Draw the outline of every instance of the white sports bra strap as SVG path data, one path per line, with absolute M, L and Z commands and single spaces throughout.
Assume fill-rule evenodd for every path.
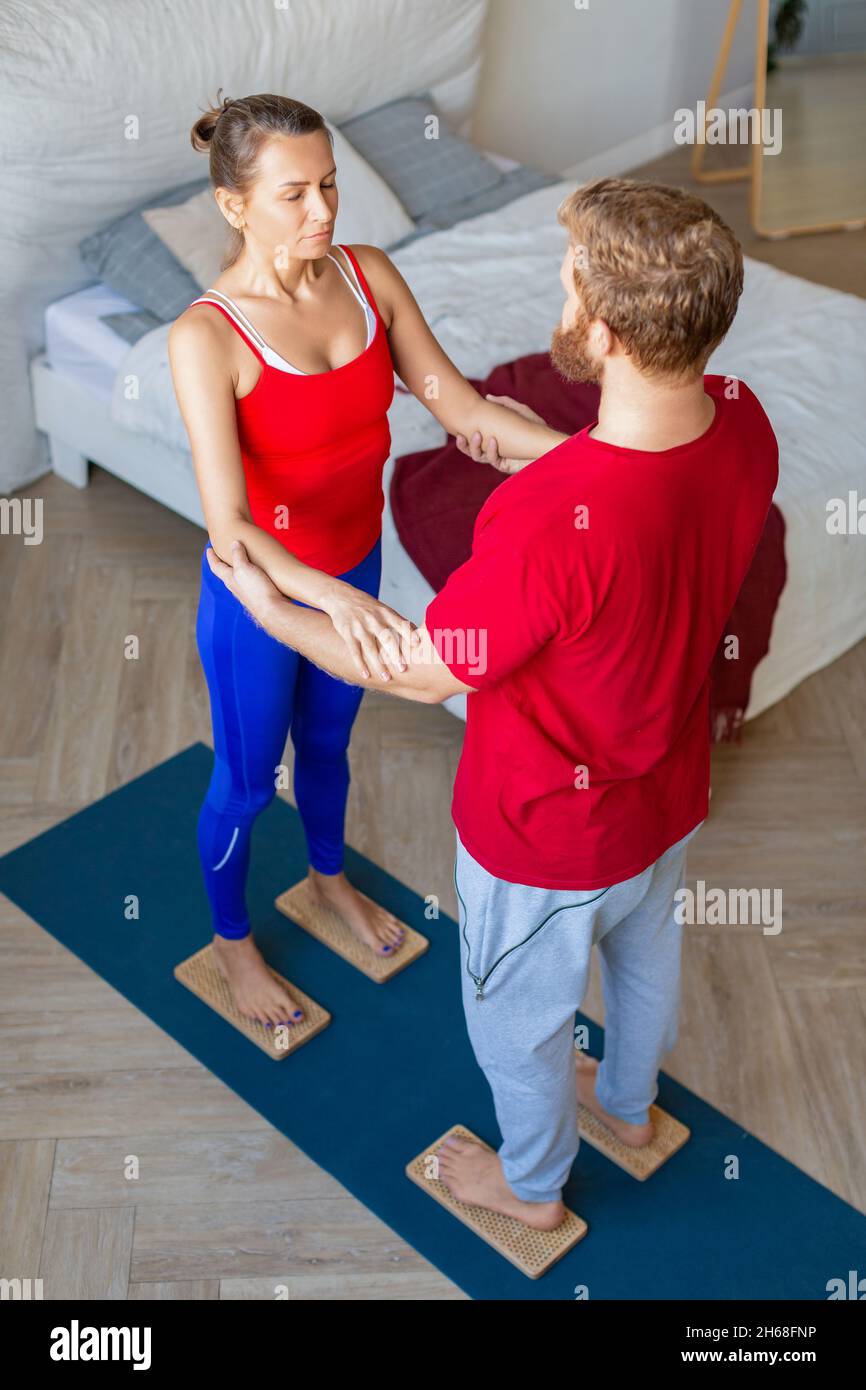
M 221 291 L 209 289 L 191 303 L 212 303 L 224 309 L 234 321 L 242 333 L 248 337 L 270 365 L 297 375 L 311 375 L 295 367 L 273 349 L 235 303 Z M 376 319 L 373 309 L 360 287 L 360 281 L 357 288 L 335 256 L 327 253 L 335 264 L 364 311 L 368 326 L 367 343 L 368 348 L 374 336 Z M 351 261 L 343 247 L 339 246 L 352 270 L 353 278 L 357 280 Z
M 227 310 L 239 325 L 253 340 L 263 353 L 272 351 L 259 332 L 246 317 L 237 305 L 230 298 L 220 291 L 209 290 L 193 303 L 206 302 L 216 303 Z
M 352 273 L 352 278 L 347 274 L 340 261 L 330 253 L 326 253 L 335 264 L 354 295 L 365 310 L 371 307 L 364 296 L 354 268 L 343 246 L 339 244 L 339 248 L 343 253 Z

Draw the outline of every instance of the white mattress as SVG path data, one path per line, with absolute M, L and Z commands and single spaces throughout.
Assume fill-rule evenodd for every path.
M 866 547 L 859 536 L 829 536 L 826 529 L 827 500 L 864 487 L 863 382 L 866 378 L 866 301 L 809 283 L 749 258 L 740 310 L 729 336 L 709 364 L 709 370 L 739 376 L 759 395 L 780 442 L 780 481 L 776 498 L 785 519 L 788 578 L 776 615 L 770 650 L 756 672 L 747 717 L 754 717 L 866 635 Z M 560 201 L 575 185 L 570 182 L 542 188 L 501 209 L 413 242 L 393 255 L 443 348 L 468 376 L 483 377 L 495 365 L 523 354 L 547 349 L 563 303 L 558 273 L 566 237 L 554 214 Z M 185 453 L 186 436 L 175 401 L 167 359 L 167 325 L 148 334 L 125 355 L 112 400 L 112 419 L 127 429 L 156 437 Z M 399 542 L 388 507 L 384 520 L 382 598 L 418 623 L 433 593 Z M 393 455 L 386 468 L 386 490 L 397 456 L 442 443 L 443 429 L 416 398 L 397 393 L 390 415 Z M 138 375 L 142 391 L 134 404 L 125 400 L 121 382 L 128 371 Z M 457 714 L 466 711 L 462 695 L 447 703 Z
M 45 312 L 46 357 L 52 369 L 83 386 L 95 396 L 110 403 L 119 367 L 130 347 L 112 328 L 101 321 L 104 316 L 114 313 L 135 311 L 136 306 L 101 282 L 69 295 L 50 304 Z

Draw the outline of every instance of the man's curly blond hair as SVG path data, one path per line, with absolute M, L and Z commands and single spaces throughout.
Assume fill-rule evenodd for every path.
M 743 284 L 743 255 L 738 239 L 718 214 L 701 199 L 682 190 L 651 182 L 604 176 L 582 186 L 562 202 L 557 215 L 576 249 L 573 279 L 587 317 L 605 321 L 638 367 L 647 374 L 663 376 L 699 375 L 733 321 Z

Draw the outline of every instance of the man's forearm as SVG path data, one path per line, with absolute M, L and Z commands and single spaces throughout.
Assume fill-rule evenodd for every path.
M 242 543 L 232 544 L 232 566 L 222 561 L 210 546 L 206 556 L 212 572 L 223 582 L 250 614 L 269 634 L 338 679 L 363 688 L 384 690 L 406 699 L 436 704 L 457 693 L 472 693 L 477 688 L 461 681 L 443 660 L 425 627 L 413 630 L 410 624 L 393 610 L 389 610 L 397 625 L 380 628 L 372 640 L 379 643 L 380 662 L 366 656 L 365 667 L 374 670 L 374 676 L 362 676 L 352 651 L 328 614 L 284 598 L 266 573 L 250 561 Z M 372 650 L 367 640 L 366 651 Z
M 437 703 L 444 697 L 437 690 L 429 655 L 429 637 L 420 646 L 403 649 L 408 668 L 403 672 L 386 672 L 387 678 L 361 676 L 345 644 L 327 615 L 314 609 L 304 608 L 288 600 L 274 599 L 255 613 L 256 619 L 276 640 L 292 648 L 330 674 L 351 684 L 368 689 L 383 690 L 395 696 L 422 702 Z

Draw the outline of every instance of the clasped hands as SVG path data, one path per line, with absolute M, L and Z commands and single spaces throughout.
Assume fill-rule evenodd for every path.
M 397 673 L 407 670 L 407 661 L 422 644 L 422 637 L 416 625 L 385 604 L 347 583 L 338 582 L 320 610 L 328 614 L 335 630 L 344 641 L 360 675 L 367 680 L 373 674 L 385 681 L 390 679 L 388 668 Z M 243 543 L 234 540 L 231 547 L 231 565 L 222 561 L 210 545 L 206 553 L 210 569 L 228 588 L 257 622 L 269 631 L 274 613 L 281 606 L 292 602 L 273 582 L 267 572 L 252 562 Z

